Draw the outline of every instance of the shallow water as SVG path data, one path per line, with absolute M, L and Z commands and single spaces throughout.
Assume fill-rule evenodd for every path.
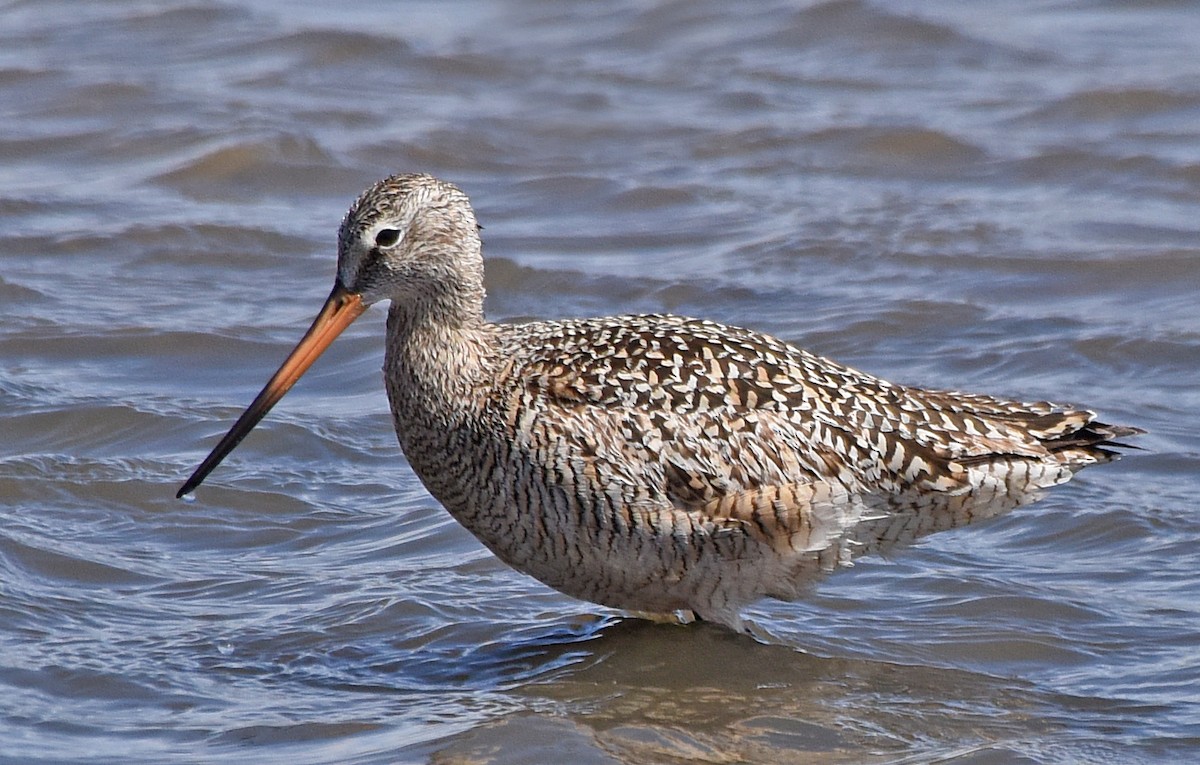
M 1170 762 L 1200 751 L 1199 421 L 1200 317 L 1200 16 L 1189 3 L 946 2 L 562 3 L 537 0 L 330 4 L 276 0 L 146 2 L 25 0 L 0 4 L 0 433 L 0 762 L 582 763 L 777 762 Z M 399 455 L 380 381 L 382 310 L 372 311 L 345 335 L 189 503 L 172 494 L 299 337 L 331 285 L 334 230 L 354 195 L 370 181 L 400 170 L 425 170 L 458 182 L 475 200 L 489 257 L 489 315 L 499 320 L 668 310 L 757 328 L 899 382 L 1086 403 L 1114 421 L 1148 428 L 1139 451 L 995 522 L 938 536 L 832 576 L 800 603 L 763 602 L 749 611 L 762 642 L 709 627 L 655 625 L 561 596 L 499 564 L 426 495 Z

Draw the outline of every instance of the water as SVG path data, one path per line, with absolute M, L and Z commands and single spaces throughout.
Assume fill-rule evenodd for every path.
M 1197 582 L 1200 368 L 1200 15 L 1190 3 L 1043 2 L 563 3 L 538 0 L 332 4 L 275 0 L 148 2 L 25 0 L 0 5 L 0 522 L 0 763 L 200 762 L 383 763 L 927 762 L 1172 762 L 1200 752 L 1200 586 Z M 800 603 L 765 602 L 749 611 L 765 642 L 703 626 L 655 625 L 561 596 L 500 565 L 426 496 L 398 453 L 380 381 L 382 310 L 359 321 L 189 503 L 172 494 L 299 337 L 332 283 L 334 229 L 355 194 L 373 180 L 400 170 L 425 170 L 458 182 L 475 200 L 489 257 L 489 315 L 501 319 L 669 310 L 758 328 L 895 381 L 1082 402 L 1114 421 L 1148 428 L 1142 453 L 1083 475 L 1038 504 L 838 573 Z

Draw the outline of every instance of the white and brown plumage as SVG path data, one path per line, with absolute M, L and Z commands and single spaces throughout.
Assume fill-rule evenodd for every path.
M 1115 440 L 1141 431 L 1097 422 L 1091 412 L 1042 402 L 1026 403 L 891 384 L 752 331 L 676 316 L 652 315 L 494 325 L 483 317 L 483 263 L 476 221 L 467 197 L 455 186 L 426 175 L 398 175 L 377 183 L 359 197 L 341 224 L 336 286 L 309 331 L 270 382 L 178 493 L 189 493 L 230 452 L 336 336 L 372 303 L 389 299 L 385 380 L 400 444 L 417 476 L 452 515 L 508 564 L 571 596 L 642 613 L 686 611 L 738 628 L 740 607 L 761 597 L 795 598 L 811 578 L 864 552 L 997 515 L 1068 479 L 1081 468 L 1113 459 Z

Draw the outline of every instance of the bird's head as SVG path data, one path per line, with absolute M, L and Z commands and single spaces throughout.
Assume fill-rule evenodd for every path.
M 401 174 L 379 181 L 362 193 L 348 211 L 339 229 L 337 282 L 349 292 L 357 294 L 366 306 L 387 299 L 414 309 L 478 311 L 482 301 L 483 270 L 477 222 L 467 196 L 455 185 L 424 174 Z
M 483 269 L 478 228 L 467 196 L 454 185 L 423 174 L 399 174 L 377 182 L 359 196 L 340 225 L 338 240 L 338 268 L 334 287 L 308 331 L 250 405 L 177 493 L 181 497 L 195 489 L 282 397 L 342 331 L 375 302 L 391 300 L 394 309 L 413 321 L 432 322 L 451 327 L 482 319 Z

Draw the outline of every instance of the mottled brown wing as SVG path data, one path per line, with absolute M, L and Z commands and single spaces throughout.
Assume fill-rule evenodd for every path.
M 574 438 L 623 481 L 642 484 L 680 510 L 742 523 L 792 550 L 837 549 L 839 558 L 995 515 L 1034 497 L 1038 489 L 1064 481 L 1076 467 L 1107 458 L 1103 446 L 1116 431 L 1093 422 L 1093 414 L 1043 402 L 1017 403 L 990 397 L 919 389 L 892 384 L 749 331 L 672 317 L 632 317 L 628 327 L 605 326 L 599 336 L 587 322 L 556 326 L 556 339 L 537 349 L 519 365 L 528 395 L 544 399 L 540 417 L 565 418 L 553 428 Z M 770 505 L 776 524 L 765 523 L 764 502 Z

